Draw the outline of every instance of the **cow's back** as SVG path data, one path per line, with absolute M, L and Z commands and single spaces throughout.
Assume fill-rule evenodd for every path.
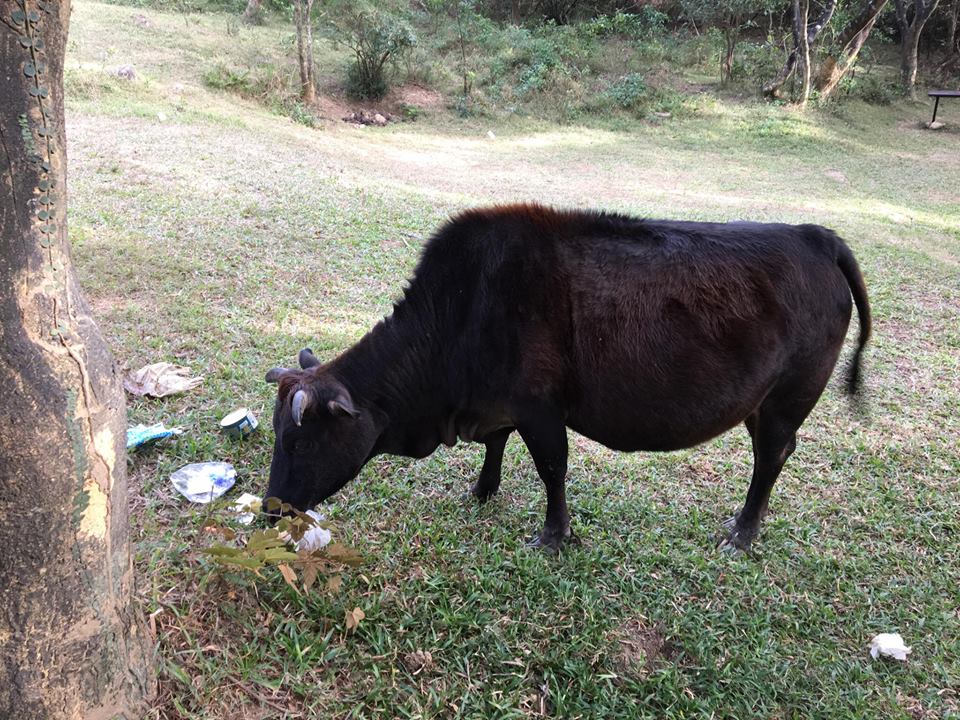
M 473 398 L 527 393 L 550 400 L 564 412 L 568 426 L 617 450 L 672 449 L 698 444 L 742 421 L 786 375 L 816 361 L 831 372 L 852 312 L 849 289 L 836 264 L 838 238 L 820 227 L 743 223 L 718 224 L 649 221 L 591 213 L 557 212 L 537 206 L 464 214 L 430 243 L 421 266 L 430 262 L 460 328 L 450 341 L 450 359 L 457 367 L 457 383 L 469 383 Z

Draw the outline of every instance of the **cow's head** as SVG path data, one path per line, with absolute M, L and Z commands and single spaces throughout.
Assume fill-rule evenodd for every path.
M 332 495 L 356 476 L 370 455 L 378 435 L 372 414 L 354 402 L 346 387 L 336 379 L 328 366 L 322 365 L 308 348 L 299 353 L 300 370 L 275 367 L 266 374 L 266 381 L 278 383 L 278 394 L 273 415 L 273 425 L 276 436 L 267 497 L 275 497 L 303 512 Z

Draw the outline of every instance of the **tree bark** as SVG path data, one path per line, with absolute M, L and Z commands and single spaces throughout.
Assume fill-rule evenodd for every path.
M 901 57 L 900 61 L 901 85 L 904 92 L 912 99 L 916 100 L 916 83 L 919 41 L 924 27 L 939 4 L 939 0 L 913 0 L 913 17 L 909 19 L 909 0 L 894 0 L 896 9 L 896 16 L 899 29 L 901 42 L 900 49 Z
M 313 0 L 294 0 L 294 17 L 296 26 L 298 53 L 298 59 L 301 83 L 301 100 L 306 104 L 313 104 L 316 99 L 316 95 L 313 77 L 312 36 L 312 24 L 311 19 Z
M 261 21 L 262 5 L 262 0 L 248 0 L 246 7 L 242 15 L 244 21 L 255 25 Z
M 70 0 L 0 0 L 0 217 L 0 538 L 0 717 L 21 719 L 132 720 L 142 718 L 154 692 L 153 645 L 132 599 L 133 576 L 129 542 L 125 454 L 125 402 L 116 366 L 80 293 L 72 265 L 66 230 L 66 165 L 63 101 L 63 63 L 70 8 Z
M 819 91 L 821 100 L 825 100 L 834 92 L 840 81 L 853 66 L 861 50 L 884 8 L 889 0 L 866 0 L 860 13 L 849 22 L 836 41 L 838 51 L 827 57 L 820 67 L 815 84 Z

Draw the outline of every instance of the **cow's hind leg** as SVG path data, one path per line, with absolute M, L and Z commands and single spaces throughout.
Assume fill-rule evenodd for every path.
M 532 542 L 533 546 L 556 550 L 571 537 L 570 517 L 565 498 L 565 480 L 567 469 L 568 446 L 565 426 L 559 415 L 546 408 L 531 409 L 523 414 L 524 419 L 516 422 L 517 429 L 529 450 L 546 490 L 547 502 L 545 525 L 539 536 Z
M 725 523 L 728 531 L 720 543 L 720 547 L 741 550 L 748 550 L 752 541 L 758 535 L 761 520 L 766 513 L 772 488 L 788 457 L 794 452 L 796 445 L 796 432 L 809 410 L 798 412 L 796 408 L 792 408 L 793 412 L 780 410 L 774 401 L 765 401 L 758 411 L 744 421 L 753 440 L 754 462 L 753 474 L 744 506 L 738 514 Z
M 483 442 L 485 446 L 485 456 L 484 463 L 477 481 L 471 488 L 470 493 L 482 503 L 498 492 L 500 486 L 502 462 L 505 446 L 513 428 L 504 428 L 484 437 Z

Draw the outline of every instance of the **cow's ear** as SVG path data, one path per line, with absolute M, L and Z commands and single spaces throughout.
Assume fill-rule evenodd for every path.
M 266 373 L 265 377 L 266 383 L 278 383 L 281 378 L 286 374 L 291 372 L 290 369 L 282 367 L 274 367 Z
M 356 417 L 360 414 L 355 408 L 349 395 L 343 393 L 338 395 L 335 399 L 328 401 L 327 407 L 333 416 L 338 417 Z
M 311 348 L 303 348 L 298 355 L 298 361 L 302 369 L 306 370 L 321 364 L 319 359 L 314 354 Z

